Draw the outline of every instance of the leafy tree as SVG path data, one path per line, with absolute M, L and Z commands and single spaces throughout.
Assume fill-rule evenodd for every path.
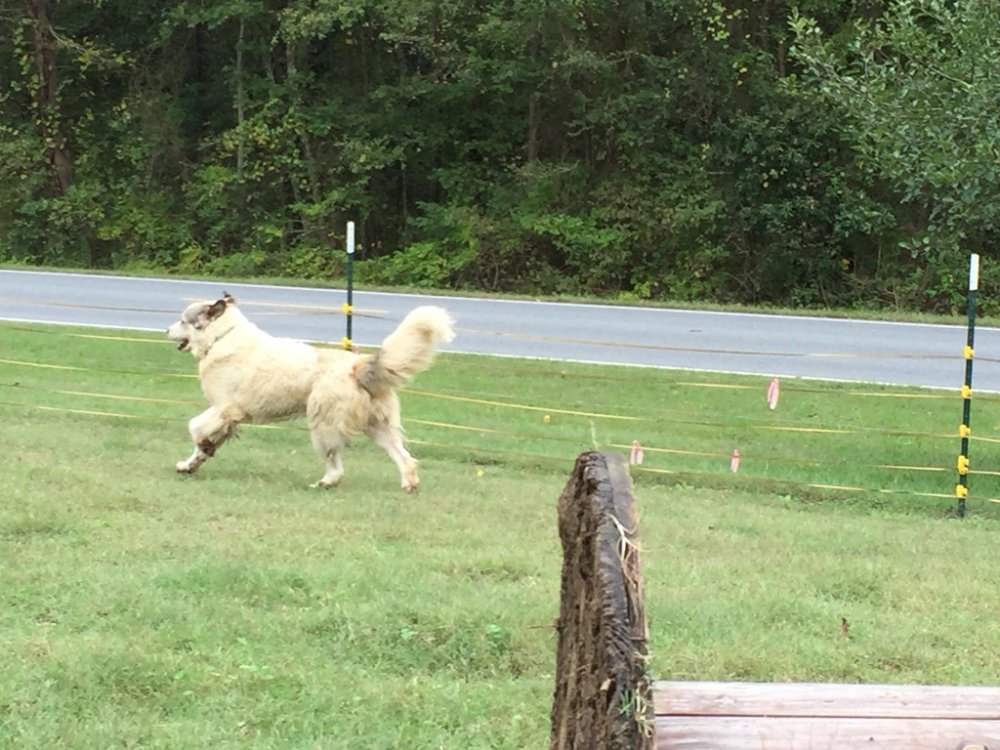
M 884 179 L 900 202 L 896 248 L 888 246 L 882 284 L 896 292 L 903 305 L 946 310 L 961 306 L 968 252 L 988 252 L 997 240 L 1000 199 L 1000 113 L 995 103 L 1000 99 L 1000 5 L 976 0 L 896 0 L 882 17 L 853 23 L 848 34 L 825 36 L 815 21 L 803 15 L 792 18 L 796 56 L 807 66 L 809 81 L 845 115 L 846 131 L 866 167 Z
M 991 208 L 976 204 L 976 196 L 992 199 L 989 116 L 942 139 L 917 139 L 891 111 L 893 51 L 911 42 L 920 51 L 950 28 L 952 5 L 928 4 L 939 15 L 913 14 L 915 26 L 897 39 L 904 17 L 896 4 L 884 20 L 882 0 L 797 0 L 803 16 L 793 17 L 793 0 L 553 0 L 543 3 L 520 0 L 146 0 L 10 0 L 0 16 L 0 258 L 74 266 L 136 267 L 205 274 L 333 277 L 340 271 L 343 226 L 349 219 L 359 223 L 360 277 L 373 282 L 655 299 L 694 299 L 807 306 L 876 304 L 891 294 L 900 305 L 942 305 L 954 286 L 944 274 L 946 248 L 989 246 Z M 989 30 L 991 8 L 977 7 L 980 19 L 952 38 L 983 54 L 963 118 L 986 106 L 993 36 L 975 39 L 974 29 Z M 875 128 L 848 94 L 864 59 L 870 70 L 884 68 L 883 87 L 865 94 L 888 113 Z M 949 133 L 943 115 L 958 100 L 920 106 Z M 982 153 L 951 161 L 961 134 Z M 904 158 L 890 159 L 893 133 L 907 136 Z M 954 54 L 941 69 L 961 81 L 963 58 Z M 949 161 L 969 193 L 945 186 Z M 912 50 L 899 58 L 918 74 L 923 60 Z M 788 54 L 793 30 L 800 32 L 802 55 Z

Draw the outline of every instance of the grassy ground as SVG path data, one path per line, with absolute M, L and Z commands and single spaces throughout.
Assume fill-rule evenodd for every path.
M 422 492 L 416 499 L 398 491 L 395 468 L 366 441 L 351 446 L 342 487 L 326 492 L 307 488 L 323 471 L 300 424 L 248 429 L 195 477 L 175 476 L 172 464 L 189 453 L 185 421 L 203 407 L 191 361 L 154 335 L 1 325 L 0 449 L 5 458 L 0 523 L 0 748 L 520 748 L 545 746 L 553 678 L 560 555 L 554 506 L 577 453 L 595 447 L 623 450 L 639 438 L 647 456 L 635 473 L 655 674 L 662 678 L 996 683 L 1000 623 L 990 608 L 1000 594 L 998 477 L 975 473 L 968 518 L 951 517 L 961 404 L 954 393 L 785 381 L 777 410 L 765 406 L 766 379 L 445 355 L 403 395 L 404 420 L 422 467 Z M 980 472 L 1000 471 L 993 441 L 1000 431 L 1000 402 L 978 399 L 973 407 L 973 466 Z M 743 455 L 738 474 L 728 471 L 733 448 Z

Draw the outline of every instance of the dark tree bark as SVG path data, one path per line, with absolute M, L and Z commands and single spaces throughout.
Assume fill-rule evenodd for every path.
M 57 38 L 52 25 L 52 0 L 25 0 L 26 11 L 32 22 L 31 29 L 36 77 L 35 103 L 38 122 L 56 188 L 60 194 L 65 194 L 71 185 L 73 176 L 73 159 L 61 125 L 58 95 L 58 76 L 56 64 L 56 54 Z

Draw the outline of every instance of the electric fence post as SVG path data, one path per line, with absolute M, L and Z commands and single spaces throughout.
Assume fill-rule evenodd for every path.
M 965 370 L 965 378 L 961 393 L 963 401 L 963 417 L 959 432 L 961 440 L 960 454 L 957 461 L 957 467 L 959 478 L 956 487 L 956 495 L 958 499 L 957 514 L 960 518 L 966 515 L 966 500 L 968 496 L 968 477 L 970 465 L 969 456 L 969 445 L 971 433 L 970 421 L 974 351 L 974 342 L 976 307 L 976 295 L 978 290 L 979 272 L 979 254 L 972 254 L 970 261 L 969 286 L 967 306 L 968 314 L 967 342 L 964 348 Z
M 353 349 L 352 332 L 353 302 L 353 266 L 355 247 L 355 225 L 353 221 L 348 221 L 346 227 L 346 251 L 347 255 L 346 270 L 347 301 L 343 304 L 342 309 L 346 317 L 346 334 L 342 341 L 342 348 L 349 350 Z

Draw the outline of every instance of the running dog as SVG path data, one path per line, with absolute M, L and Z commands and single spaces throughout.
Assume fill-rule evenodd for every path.
M 402 488 L 409 493 L 418 491 L 417 462 L 405 448 L 396 389 L 430 366 L 438 345 L 454 339 L 453 320 L 448 312 L 437 306 L 424 306 L 413 309 L 373 355 L 320 348 L 286 338 L 273 337 L 253 324 L 238 308 L 235 298 L 226 293 L 219 300 L 191 303 L 167 330 L 167 338 L 178 343 L 178 351 L 189 352 L 198 360 L 199 382 L 211 407 L 188 422 L 195 449 L 188 458 L 175 464 L 179 473 L 194 474 L 243 423 L 259 424 L 306 416 L 314 448 L 327 464 L 325 474 L 314 486 L 333 487 L 343 478 L 341 452 L 350 438 L 364 432 L 387 453 L 399 470 Z

